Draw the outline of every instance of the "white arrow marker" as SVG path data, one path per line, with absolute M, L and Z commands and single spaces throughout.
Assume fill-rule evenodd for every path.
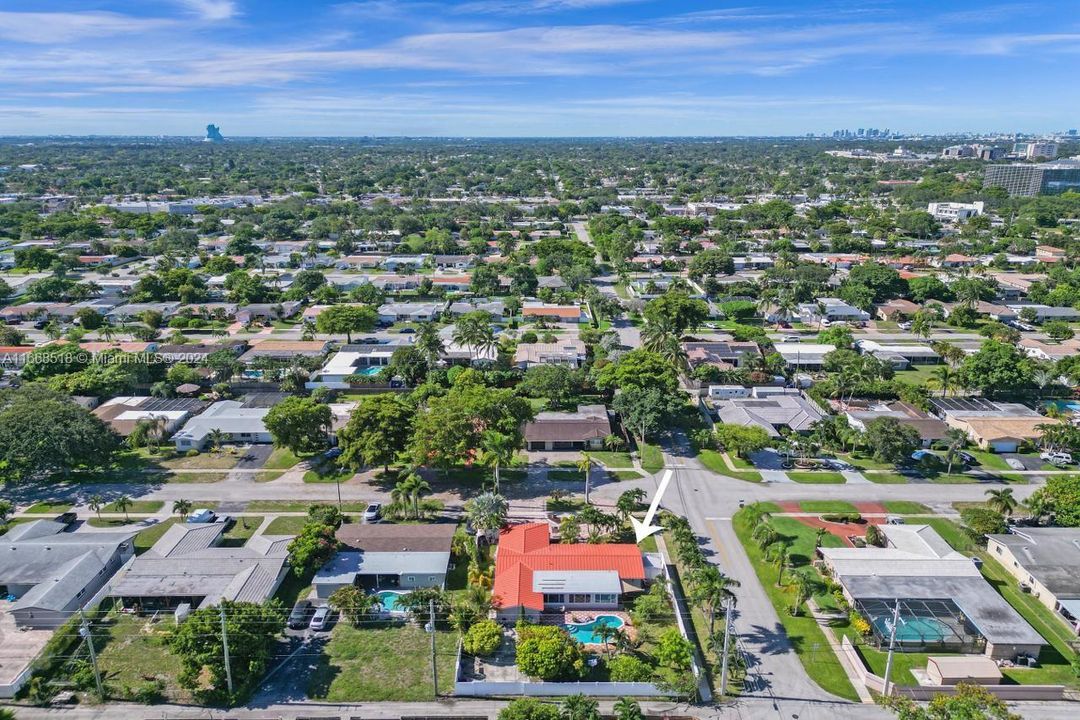
M 662 529 L 660 526 L 654 525 L 652 523 L 662 497 L 670 481 L 672 474 L 672 470 L 667 470 L 662 478 L 643 521 L 640 521 L 633 517 L 630 518 L 632 525 L 634 529 L 637 543 Z

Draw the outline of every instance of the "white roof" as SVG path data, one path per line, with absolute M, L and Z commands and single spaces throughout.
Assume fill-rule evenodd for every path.
M 532 588 L 534 592 L 545 593 L 620 593 L 622 588 L 618 572 L 613 570 L 589 571 L 538 571 L 533 571 Z

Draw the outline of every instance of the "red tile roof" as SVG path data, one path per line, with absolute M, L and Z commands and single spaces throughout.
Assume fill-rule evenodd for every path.
M 533 590 L 533 571 L 617 571 L 621 580 L 644 580 L 645 573 L 641 550 L 634 544 L 551 544 L 547 524 L 529 523 L 513 526 L 501 532 L 497 551 L 493 591 L 496 607 L 522 607 L 538 610 L 543 610 L 543 594 Z

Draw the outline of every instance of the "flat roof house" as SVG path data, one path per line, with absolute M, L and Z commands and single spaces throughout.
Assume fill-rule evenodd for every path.
M 945 437 L 948 427 L 944 422 L 907 403 L 901 402 L 890 403 L 874 401 L 860 407 L 849 403 L 845 411 L 850 426 L 862 432 L 866 432 L 867 424 L 877 419 L 887 417 L 895 419 L 901 424 L 913 427 L 918 432 L 924 448 L 928 448 L 932 443 Z
M 818 548 L 825 567 L 840 584 L 845 597 L 870 623 L 874 639 L 879 647 L 888 645 L 895 604 L 900 603 L 900 619 L 896 634 L 897 647 L 903 652 L 982 652 L 994 660 L 1012 660 L 1020 656 L 1038 656 L 1046 641 L 989 585 L 971 559 L 956 551 L 929 525 L 883 525 L 879 528 L 886 537 L 887 547 L 844 548 Z
M 1043 436 L 1039 426 L 1059 422 L 1059 420 L 1043 416 L 1023 404 L 998 402 L 979 397 L 958 398 L 931 398 L 932 411 L 944 420 L 950 427 L 961 429 L 982 449 L 1000 453 L 1016 452 L 1024 441 L 1035 441 Z
M 186 451 L 191 449 L 202 450 L 206 445 L 212 432 L 218 430 L 225 434 L 225 442 L 242 444 L 247 443 L 271 443 L 272 438 L 263 421 L 270 408 L 246 407 L 240 402 L 233 400 L 223 400 L 213 404 L 200 415 L 191 418 L 173 438 L 177 450 Z
M 538 365 L 562 365 L 574 368 L 580 367 L 586 359 L 586 347 L 584 342 L 577 338 L 560 338 L 554 343 L 518 343 L 515 353 L 514 363 L 517 367 L 525 369 Z
M 1024 527 L 1013 529 L 1011 533 L 988 535 L 988 551 L 1030 593 L 1047 607 L 1061 616 L 1074 632 L 1080 634 L 1080 529 L 1063 527 Z
M 786 428 L 796 432 L 809 432 L 813 424 L 823 418 L 824 414 L 815 404 L 800 393 L 786 393 L 760 397 L 736 398 L 713 401 L 717 418 L 724 424 L 762 427 L 771 437 L 780 437 L 780 430 Z
M 89 602 L 124 564 L 133 556 L 132 532 L 65 532 L 67 524 L 52 520 L 38 520 L 12 525 L 0 539 L 0 595 L 14 597 L 7 609 L 18 629 L 56 628 Z
M 325 341 L 281 340 L 260 340 L 250 342 L 250 348 L 238 358 L 240 362 L 249 365 L 259 359 L 290 360 L 297 356 L 312 357 L 321 357 L 326 353 L 329 347 L 329 342 Z
M 132 433 L 140 421 L 153 421 L 159 423 L 161 437 L 168 437 L 193 415 L 199 414 L 208 404 L 196 399 L 183 398 L 167 399 L 148 396 L 121 396 L 106 401 L 93 410 L 93 414 L 108 424 L 118 433 L 125 437 Z
M 213 606 L 223 600 L 263 603 L 273 596 L 288 570 L 288 548 L 293 536 L 253 535 L 243 547 L 224 547 L 220 545 L 225 529 L 224 523 L 180 523 L 170 526 L 158 541 L 117 575 L 109 590 L 109 596 L 119 599 L 121 606 L 143 612 L 174 609 L 184 603 L 196 608 Z
M 337 588 L 355 586 L 369 590 L 444 587 L 450 559 L 452 540 L 457 525 L 450 523 L 439 523 L 426 525 L 366 524 L 351 523 L 340 526 L 336 535 L 341 547 L 332 559 L 316 572 L 313 582 L 316 597 L 325 601 Z
M 642 552 L 636 544 L 620 543 L 605 544 L 551 543 L 548 525 L 543 523 L 518 524 L 501 531 L 496 552 L 493 593 L 498 620 L 514 621 L 523 615 L 535 620 L 545 612 L 561 612 L 567 609 L 618 609 L 622 595 L 643 590 L 645 581 L 659 574 L 659 568 L 648 574 Z
M 775 343 L 773 350 L 781 356 L 790 368 L 816 370 L 823 366 L 825 356 L 836 349 L 836 345 L 826 344 L 802 343 Z
M 535 451 L 544 450 L 569 450 L 594 449 L 602 447 L 603 439 L 612 433 L 606 407 L 602 405 L 581 405 L 573 412 L 546 411 L 538 413 L 533 421 L 525 424 L 523 431 L 526 449 Z
M 378 308 L 379 322 L 386 324 L 397 322 L 417 322 L 430 321 L 446 307 L 446 303 L 435 303 L 413 302 L 411 303 L 390 303 L 384 304 Z
M 799 315 L 806 321 L 811 323 L 821 319 L 831 321 L 844 321 L 863 322 L 870 319 L 870 314 L 838 298 L 819 298 L 816 303 L 805 303 L 799 306 Z

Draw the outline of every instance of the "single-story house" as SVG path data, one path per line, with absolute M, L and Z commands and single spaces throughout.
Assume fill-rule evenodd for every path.
M 774 343 L 774 352 L 779 353 L 788 366 L 795 369 L 801 369 L 814 370 L 819 369 L 823 366 L 825 356 L 836 349 L 835 345 L 830 344 L 800 343 Z
M 226 525 L 219 522 L 203 523 L 179 523 L 172 525 L 148 551 L 136 558 L 118 574 L 109 589 L 109 595 L 118 600 L 122 607 L 142 612 L 169 611 L 187 603 L 193 609 L 212 606 L 223 600 L 263 603 L 272 598 L 289 569 L 287 548 L 293 536 L 254 535 L 241 547 L 220 546 Z
M 870 319 L 870 314 L 838 298 L 819 298 L 816 303 L 805 303 L 799 306 L 799 315 L 806 323 L 813 323 L 821 319 L 829 321 L 862 322 Z
M 181 362 L 196 365 L 205 361 L 207 357 L 220 350 L 228 350 L 239 356 L 247 347 L 246 341 L 241 340 L 215 343 L 159 344 L 153 352 L 158 358 L 168 364 Z
M 645 581 L 657 575 L 647 573 L 645 560 L 639 546 L 627 543 L 597 544 L 574 543 L 566 544 L 552 543 L 548 525 L 544 523 L 527 523 L 513 526 L 500 532 L 495 559 L 495 573 L 492 594 L 495 599 L 497 618 L 505 623 L 523 616 L 536 620 L 545 612 L 560 612 L 579 609 L 618 609 L 623 595 L 643 590 Z
M 825 568 L 840 585 L 845 598 L 870 623 L 874 639 L 880 648 L 888 645 L 895 604 L 900 603 L 900 623 L 896 636 L 896 646 L 902 652 L 981 652 L 995 660 L 1012 660 L 1020 656 L 1038 657 L 1046 642 L 984 578 L 970 558 L 956 551 L 929 525 L 880 525 L 887 546 L 818 548 Z
M 1080 354 L 1080 339 L 1071 338 L 1057 343 L 1043 341 L 1035 338 L 1023 337 L 1017 345 L 1030 357 L 1041 360 L 1054 361 Z
M 158 398 L 150 396 L 120 396 L 106 401 L 92 411 L 94 415 L 105 422 L 120 435 L 125 437 L 131 434 L 139 422 L 148 420 L 160 423 L 160 437 L 168 437 L 190 418 L 203 410 L 207 403 L 192 398 Z
M 573 412 L 546 411 L 538 413 L 533 421 L 526 423 L 523 430 L 527 450 L 553 450 L 598 449 L 603 446 L 603 439 L 612 433 L 610 421 L 604 405 L 581 405 Z
M 762 427 L 771 437 L 780 437 L 780 429 L 785 428 L 801 433 L 810 432 L 812 424 L 824 418 L 824 414 L 813 401 L 804 396 L 801 392 L 794 391 L 787 393 L 778 393 L 763 397 L 737 398 L 715 401 L 713 405 L 717 419 L 724 424 Z
M 425 525 L 368 524 L 349 523 L 341 526 L 336 535 L 341 547 L 333 558 L 317 571 L 313 580 L 316 597 L 324 601 L 337 589 L 348 586 L 358 586 L 369 590 L 444 587 L 450 559 L 452 540 L 456 527 L 453 523 L 440 523 Z
M 1074 632 L 1080 634 L 1080 529 L 1065 527 L 1016 527 L 1011 533 L 988 535 L 987 551 L 1009 572 L 1017 579 L 1023 588 L 1047 607 L 1061 616 Z
M 457 317 L 475 311 L 482 311 L 486 312 L 495 320 L 501 319 L 506 314 L 506 308 L 504 300 L 478 300 L 474 299 L 467 301 L 459 301 L 451 303 L 447 309 L 450 315 Z
M 538 365 L 563 365 L 578 369 L 586 360 L 586 347 L 584 342 L 577 338 L 561 338 L 554 343 L 518 343 L 515 353 L 514 363 L 517 367 L 525 369 Z
M 53 520 L 37 520 L 12 525 L 0 539 L 0 595 L 14 597 L 8 609 L 17 628 L 25 629 L 56 628 L 90 601 L 112 577 L 134 554 L 132 539 L 136 532 L 65 532 L 67 524 Z
M 1007 307 L 1016 312 L 1019 317 L 1023 317 L 1024 311 L 1029 309 L 1035 312 L 1035 322 L 1040 323 L 1052 320 L 1056 320 L 1071 321 L 1080 320 L 1080 311 L 1072 307 L 1068 307 L 1050 306 L 1038 304 L 1028 304 L 1024 305 L 1016 304 L 1011 304 Z
M 587 322 L 588 318 L 583 308 L 578 305 L 561 305 L 530 301 L 524 303 L 521 312 L 523 318 L 543 318 L 560 322 L 575 323 Z
M 241 444 L 256 443 L 271 443 L 273 439 L 263 421 L 270 408 L 260 407 L 245 407 L 243 403 L 233 400 L 223 400 L 214 403 L 201 414 L 190 418 L 173 438 L 177 451 L 185 451 L 193 449 L 202 450 L 207 444 L 213 431 L 221 431 L 224 435 L 224 442 Z
M 871 355 L 898 368 L 905 368 L 911 365 L 936 364 L 941 362 L 941 356 L 928 345 L 920 343 L 886 343 L 870 340 L 857 340 L 856 345 L 863 354 Z
M 905 402 L 894 402 L 890 403 L 874 401 L 864 404 L 856 402 L 856 404 L 848 403 L 845 412 L 849 425 L 861 432 L 865 432 L 869 423 L 877 419 L 887 417 L 895 419 L 900 423 L 915 428 L 918 432 L 924 448 L 930 447 L 932 443 L 946 437 L 948 427 L 944 422 Z
M 754 342 L 718 341 L 700 342 L 683 342 L 683 347 L 686 352 L 688 361 L 692 369 L 705 365 L 711 366 L 724 370 L 743 367 L 750 359 L 760 357 L 761 353 L 758 345 Z
M 446 304 L 440 303 L 410 302 L 412 303 L 390 303 L 384 304 L 378 308 L 379 322 L 386 324 L 391 324 L 395 322 L 406 322 L 431 321 L 445 308 Z
M 375 344 L 361 344 L 343 345 L 340 350 L 329 357 L 321 369 L 315 373 L 307 384 L 307 388 L 325 387 L 344 389 L 350 387 L 350 383 L 346 380 L 349 376 L 360 375 L 375 375 L 384 367 L 390 364 L 394 351 L 408 344 L 373 343 Z
M 942 418 L 947 425 L 962 430 L 982 449 L 1000 453 L 1017 452 L 1024 441 L 1034 442 L 1043 437 L 1039 425 L 1060 422 L 1056 419 L 1043 416 L 1023 404 L 999 402 L 979 397 L 961 398 L 931 398 L 931 407 L 934 414 Z
M 908 300 L 896 298 L 876 306 L 876 314 L 881 320 L 892 321 L 903 320 L 911 317 L 921 310 L 923 306 Z
M 298 301 L 285 301 L 280 303 L 250 304 L 238 308 L 235 313 L 235 320 L 240 323 L 245 324 L 253 322 L 265 322 L 290 318 L 296 315 L 302 307 L 302 303 Z
M 310 341 L 274 340 L 257 340 L 250 343 L 250 348 L 238 358 L 241 363 L 249 365 L 259 359 L 290 360 L 297 356 L 316 358 L 325 355 L 329 347 L 329 341 L 314 340 Z

